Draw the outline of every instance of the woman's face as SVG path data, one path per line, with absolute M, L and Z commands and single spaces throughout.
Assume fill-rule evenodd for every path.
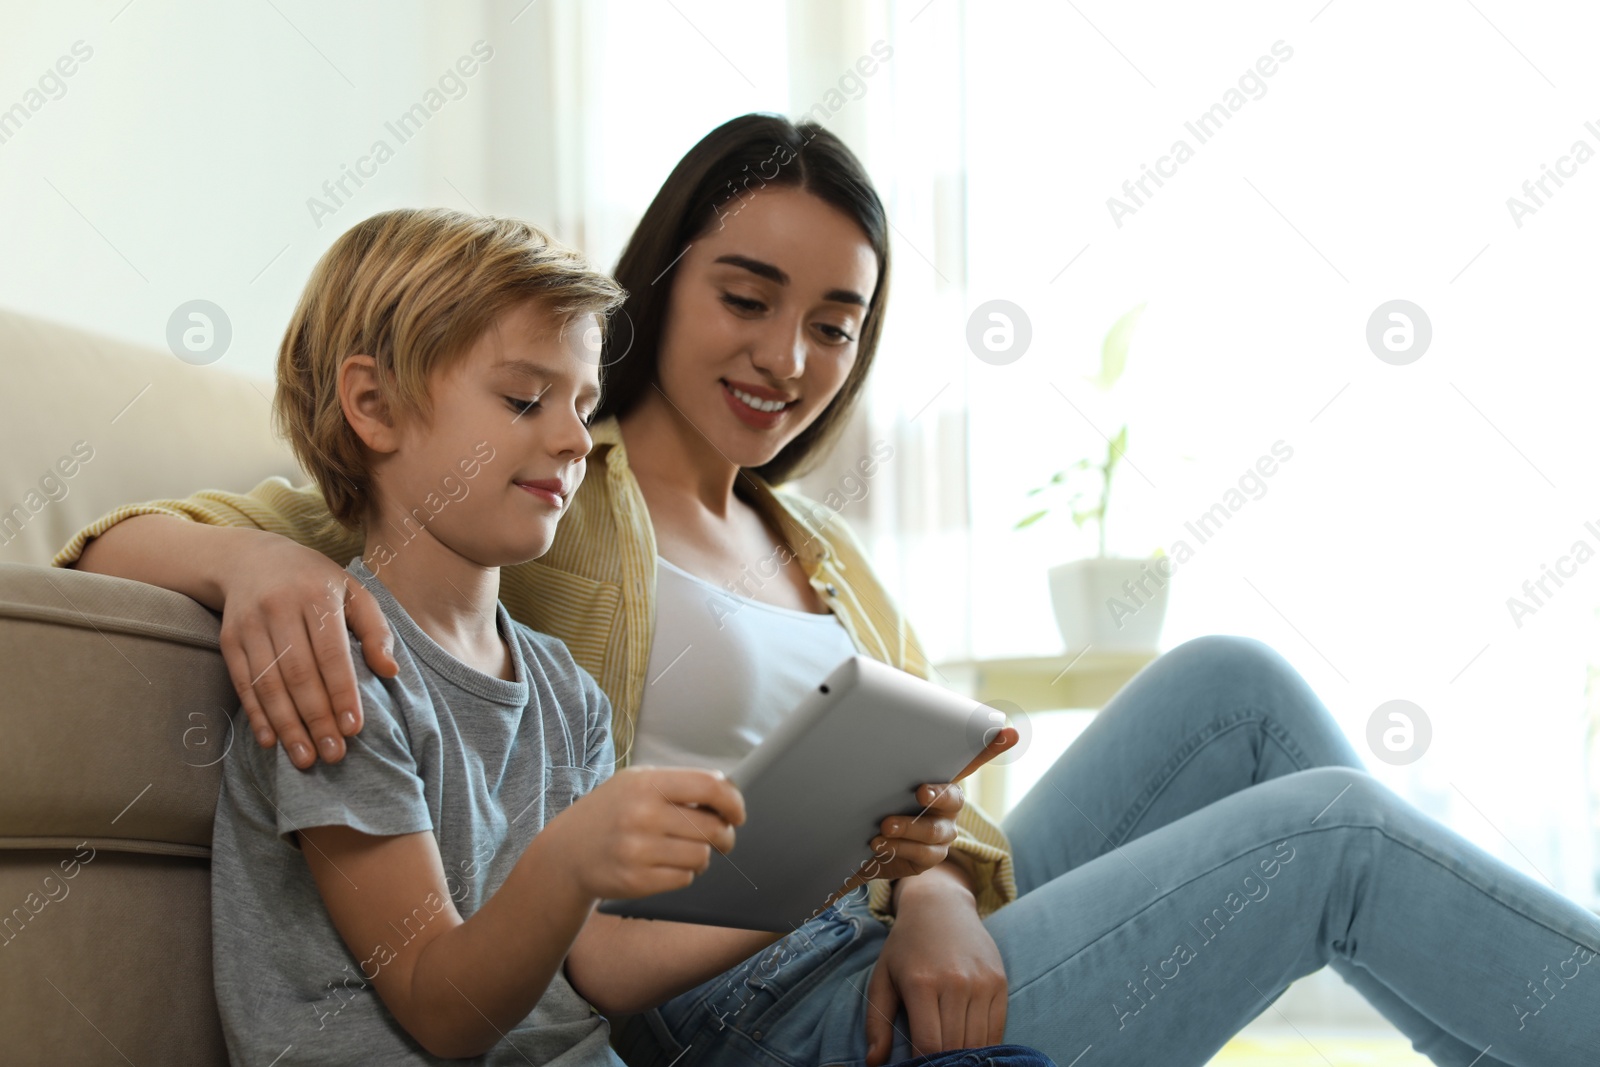
M 759 467 L 772 459 L 819 415 L 842 387 L 857 357 L 858 339 L 877 280 L 877 258 L 865 234 L 849 216 L 797 187 L 769 187 L 740 200 L 690 246 L 679 261 L 670 293 L 658 361 L 658 382 L 667 404 L 724 456 L 740 467 Z

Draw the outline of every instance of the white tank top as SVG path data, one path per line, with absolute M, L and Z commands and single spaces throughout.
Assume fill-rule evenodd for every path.
M 634 763 L 729 770 L 840 663 L 858 651 L 834 614 L 815 614 L 771 605 L 729 592 L 658 557 L 655 629 L 631 755 Z

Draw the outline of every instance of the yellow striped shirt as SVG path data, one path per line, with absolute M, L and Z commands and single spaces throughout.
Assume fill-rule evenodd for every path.
M 645 501 L 630 468 L 616 419 L 596 422 L 588 473 L 561 520 L 551 548 L 541 559 L 502 568 L 499 597 L 514 620 L 564 641 L 613 702 L 615 746 L 625 764 L 645 684 L 654 624 L 656 542 Z M 928 662 L 909 625 L 876 578 L 861 546 L 835 511 L 795 494 L 776 490 L 750 474 L 754 506 L 778 528 L 818 594 L 838 618 L 859 652 L 926 679 Z M 206 489 L 182 501 L 158 501 L 121 507 L 82 529 L 53 559 L 52 566 L 67 566 L 77 560 L 88 540 L 120 521 L 141 514 L 162 514 L 220 526 L 247 526 L 283 535 L 326 555 L 341 566 L 363 551 L 365 538 L 334 523 L 316 486 L 293 487 L 282 477 L 272 477 L 245 494 Z M 987 915 L 1017 897 L 1009 844 L 999 825 L 969 800 L 958 822 L 959 836 L 950 853 L 975 879 L 979 915 Z M 872 914 L 889 923 L 889 882 L 877 879 L 868 887 Z

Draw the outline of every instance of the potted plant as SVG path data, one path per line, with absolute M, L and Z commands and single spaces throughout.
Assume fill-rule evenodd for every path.
M 1151 558 L 1138 559 L 1107 556 L 1106 523 L 1114 473 L 1127 448 L 1128 428 L 1125 423 L 1109 441 L 1103 462 L 1084 458 L 1053 474 L 1045 484 L 1029 490 L 1029 498 L 1065 496 L 1072 521 L 1080 529 L 1091 521 L 1097 526 L 1098 556 L 1060 564 L 1049 571 L 1049 586 L 1057 623 L 1069 656 L 1092 646 L 1102 651 L 1156 651 L 1165 614 L 1171 569 L 1159 547 Z M 1141 303 L 1119 318 L 1103 339 L 1099 371 L 1089 381 L 1108 392 L 1122 376 L 1132 336 L 1145 305 Z M 1024 529 L 1053 513 L 1048 503 L 1016 522 L 1015 529 Z

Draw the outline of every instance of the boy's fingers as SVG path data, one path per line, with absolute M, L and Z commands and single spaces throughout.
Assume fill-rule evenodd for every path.
M 651 768 L 652 782 L 663 797 L 672 803 L 686 805 L 692 804 L 713 809 L 728 823 L 734 826 L 741 825 L 745 819 L 744 799 L 737 788 L 720 773 L 692 768 Z
M 674 811 L 668 818 L 665 830 L 671 836 L 688 841 L 708 844 L 725 854 L 733 848 L 736 832 L 724 819 L 710 810 L 674 804 Z
M 650 866 L 668 867 L 700 873 L 706 869 L 711 861 L 711 849 L 704 840 L 691 841 L 679 839 L 673 840 L 661 841 L 649 860 Z
M 718 809 L 731 826 L 738 826 L 743 824 L 746 818 L 746 811 L 742 793 L 731 783 L 724 779 L 719 784 L 719 790 L 722 795 L 722 801 Z
M 953 781 L 960 781 L 1012 747 L 1020 740 L 1020 732 L 1014 727 L 1007 726 L 1000 729 L 981 753 L 970 762 L 961 772 L 954 776 Z

